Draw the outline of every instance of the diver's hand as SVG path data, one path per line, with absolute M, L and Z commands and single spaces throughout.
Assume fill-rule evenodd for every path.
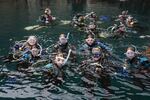
M 52 17 L 52 20 L 56 20 L 56 17 Z
M 101 68 L 99 68 L 97 67 L 95 71 L 98 73 L 101 73 Z

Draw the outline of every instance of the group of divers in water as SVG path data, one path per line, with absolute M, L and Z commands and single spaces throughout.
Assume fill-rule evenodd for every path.
M 73 19 L 71 23 L 74 27 L 87 33 L 84 43 L 78 49 L 72 45 L 68 41 L 70 33 L 66 34 L 60 34 L 59 38 L 57 43 L 53 45 L 46 48 L 43 48 L 38 41 L 38 38 L 35 36 L 29 36 L 27 40 L 16 41 L 9 53 L 9 55 L 5 56 L 1 56 L 1 60 L 5 63 L 16 63 L 17 70 L 20 72 L 40 75 L 45 78 L 47 82 L 64 82 L 64 73 L 65 67 L 75 63 L 75 73 L 85 76 L 87 79 L 92 76 L 93 78 L 97 78 L 101 79 L 101 77 L 107 76 L 114 73 L 120 75 L 129 77 L 137 73 L 145 74 L 150 72 L 150 47 L 144 52 L 138 52 L 137 48 L 132 45 L 128 47 L 125 54 L 127 59 L 123 60 L 121 59 L 112 53 L 112 49 L 105 43 L 100 40 L 97 35 L 99 35 L 97 24 L 97 17 L 96 13 L 92 12 L 87 14 L 77 14 Z M 135 27 L 139 23 L 130 15 L 128 15 L 128 11 L 123 11 L 121 15 L 119 15 L 116 21 L 119 21 L 119 25 L 115 24 L 114 27 L 111 27 L 111 34 L 114 36 L 120 37 L 126 34 L 126 27 L 131 28 Z M 57 19 L 51 15 L 51 10 L 48 8 L 46 8 L 44 14 L 40 18 L 41 23 L 46 26 Z M 7 74 L 11 72 L 8 70 L 3 70 L 6 68 L 1 68 L 0 74 Z M 79 56 L 83 58 L 80 64 L 76 64 Z M 106 19 L 105 17 L 101 17 L 102 19 Z

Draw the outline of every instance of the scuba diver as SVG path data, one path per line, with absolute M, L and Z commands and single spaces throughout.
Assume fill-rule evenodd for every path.
M 95 13 L 93 12 L 90 13 L 86 14 L 87 15 L 79 14 L 79 13 L 75 16 L 73 18 L 72 22 L 73 26 L 79 28 L 79 30 L 83 30 L 87 31 L 87 29 L 91 31 L 95 30 L 96 28 L 96 23 L 95 25 L 97 17 Z M 90 23 L 89 25 L 87 24 Z
M 3 61 L 4 63 L 11 62 L 18 62 L 17 67 L 18 65 L 18 68 L 22 66 L 23 67 L 27 68 L 35 62 L 41 58 L 42 48 L 38 43 L 37 38 L 34 36 L 29 36 L 29 37 L 26 41 L 22 40 L 24 41 L 20 41 L 16 42 L 14 46 L 13 46 L 11 51 L 8 56 L 4 57 L 3 56 Z
M 41 60 L 41 55 L 39 55 L 39 50 L 37 48 L 33 48 L 33 49 L 29 51 L 24 53 L 19 59 L 15 60 L 16 63 L 17 61 L 17 68 L 19 71 L 24 70 L 24 67 L 26 69 L 27 68 L 39 60 Z
M 39 49 L 38 41 L 36 36 L 29 36 L 29 37 L 26 42 L 22 43 L 24 44 L 19 48 L 19 50 L 24 51 L 28 50 L 26 51 L 31 50 L 33 49 L 31 48 L 35 48 Z
M 138 70 L 138 72 L 147 71 L 149 71 L 150 63 L 149 59 L 147 58 L 149 57 L 144 56 L 137 52 L 136 48 L 131 46 L 132 47 L 128 47 L 126 53 L 125 54 L 127 58 L 126 57 L 125 64 L 128 69 L 128 66 L 130 70 L 131 68 L 131 72 L 133 68 L 134 69 Z
M 66 34 L 60 34 L 59 39 L 59 41 L 55 44 L 53 48 L 53 52 L 56 52 L 67 53 L 70 48 L 70 46 L 68 42 L 68 40 L 65 35 Z
M 41 21 L 43 25 L 46 25 L 52 23 L 55 19 L 56 21 L 56 17 L 53 17 L 51 14 L 51 10 L 48 8 L 46 8 L 44 12 L 44 14 L 39 17 L 40 23 Z
M 87 35 L 87 39 L 86 37 L 85 41 L 84 45 L 83 43 L 80 49 L 81 52 L 86 55 L 90 55 L 92 51 L 92 50 L 94 47 L 98 47 L 102 48 L 102 52 L 107 55 L 108 52 L 108 55 L 111 50 L 108 46 L 101 41 L 100 40 L 96 40 L 93 35 L 89 34 L 91 35 Z
M 59 36 L 59 41 L 53 46 L 53 48 L 52 48 L 52 53 L 57 54 L 57 53 L 63 53 L 65 57 L 68 54 L 68 51 L 71 49 L 72 50 L 70 59 L 72 59 L 71 61 L 75 61 L 76 58 L 75 53 L 73 51 L 75 51 L 77 49 L 72 45 L 68 43 L 68 35 L 66 37 L 65 34 L 60 34 L 60 36 Z M 68 33 L 69 34 L 69 33 Z
M 79 28 L 80 30 L 84 30 L 85 26 L 86 28 L 85 20 L 85 16 L 81 14 L 78 13 L 78 14 L 74 16 L 72 22 L 73 26 Z
M 63 68 L 65 64 L 65 59 L 62 53 L 58 53 L 55 57 L 53 61 L 52 59 L 49 64 L 45 65 L 42 69 L 42 74 L 45 82 L 49 82 L 52 81 L 52 83 L 58 81 L 56 82 L 60 81 L 58 82 L 63 82 L 64 75 L 63 72 Z M 46 80 L 47 79 L 49 80 Z
M 126 23 L 127 27 L 131 28 L 135 27 L 135 26 L 137 23 L 136 19 L 135 21 L 134 18 L 132 16 L 128 16 L 126 20 Z
M 125 37 L 127 35 L 126 32 L 126 28 L 124 24 L 122 23 L 119 24 L 121 25 L 114 24 L 114 25 L 107 28 L 107 32 L 111 33 L 112 34 L 108 37 L 118 38 Z
M 26 40 L 18 41 L 16 41 L 14 46 L 10 48 L 12 49 L 11 50 L 8 56 L 6 57 L 4 57 L 6 62 L 8 62 L 6 61 L 10 62 L 14 60 L 19 59 L 23 54 L 24 53 L 28 52 L 29 51 L 33 49 L 31 48 L 36 48 L 40 49 L 40 47 L 38 46 L 40 46 L 37 41 L 37 38 L 34 36 L 28 36 L 30 37 Z
M 90 22 L 94 22 L 94 24 L 97 20 L 97 17 L 95 12 L 92 12 L 88 13 L 86 16 L 85 14 L 85 19 L 89 19 Z
M 92 48 L 97 46 L 97 44 L 94 37 L 92 35 L 88 35 L 86 39 L 85 38 L 85 43 L 83 44 L 82 45 L 80 49 L 81 52 L 88 54 L 90 54 L 92 50 Z
M 129 15 L 128 16 L 128 11 L 122 11 L 122 14 L 118 16 L 118 20 L 124 24 L 125 24 L 126 20 Z
M 87 84 L 91 85 L 95 85 L 95 83 L 96 81 L 108 76 L 109 76 L 106 70 L 107 69 L 106 66 L 103 66 L 108 62 L 105 62 L 104 56 L 102 52 L 102 49 L 99 47 L 96 47 L 92 48 L 92 54 L 90 58 L 86 60 L 82 61 L 81 65 L 78 67 L 78 70 L 83 76 L 82 80 Z
M 117 37 L 125 37 L 126 35 L 126 29 L 125 25 L 121 23 L 115 31 L 114 29 L 114 35 L 112 36 Z
M 64 73 L 63 69 L 64 71 L 64 66 L 65 66 L 69 58 L 71 53 L 71 49 L 70 49 L 66 58 L 66 60 L 63 54 L 61 53 L 57 53 L 57 55 L 53 58 L 55 59 L 51 58 L 50 59 L 50 60 L 48 64 L 43 67 L 42 67 L 41 71 L 42 69 L 42 73 L 44 80 L 46 81 L 44 82 L 50 82 L 50 81 L 55 84 L 62 83 L 64 78 Z M 45 80 L 45 79 L 47 79 L 49 80 Z M 40 69 L 39 71 L 41 72 Z
M 143 54 L 149 58 L 150 60 L 150 44 L 144 53 L 143 51 Z
M 97 26 L 94 22 L 89 22 L 91 23 L 87 26 L 86 31 L 88 34 L 95 35 L 99 32 L 96 30 Z

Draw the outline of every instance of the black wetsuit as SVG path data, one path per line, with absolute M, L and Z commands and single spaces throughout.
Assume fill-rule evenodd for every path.
M 111 51 L 111 48 L 110 48 L 102 42 L 98 40 L 97 41 L 96 39 L 92 45 L 88 45 L 86 42 L 81 46 L 80 51 L 84 53 L 90 53 L 91 54 L 93 48 L 96 47 L 100 47 L 102 49 L 102 53 L 105 54 L 109 54 L 109 51 Z
M 98 46 L 97 42 L 95 40 L 94 43 L 91 45 L 87 44 L 86 42 L 81 46 L 80 50 L 81 52 L 85 52 L 86 54 L 86 52 L 91 53 L 93 48 Z
M 83 78 L 82 76 L 82 81 L 87 85 L 93 86 L 95 83 L 95 82 L 99 81 L 103 78 L 107 76 L 108 76 L 108 74 L 106 70 L 105 71 L 105 66 L 104 68 L 102 64 L 103 62 L 102 58 L 101 57 L 98 61 L 94 61 L 91 59 L 83 61 L 83 62 L 79 67 L 79 72 L 82 72 Z
M 63 66 L 60 67 L 55 64 L 56 63 L 51 63 L 50 65 L 51 67 L 43 69 L 42 68 L 43 72 L 43 74 L 44 82 L 47 78 L 49 80 L 46 82 L 52 82 L 63 81 L 58 79 L 58 78 L 62 78 L 63 80 L 64 76 L 63 71 Z
M 150 69 L 150 62 L 148 58 L 143 56 L 137 56 L 132 59 L 128 59 L 126 60 L 127 64 L 129 64 L 130 67 L 131 65 L 130 69 L 132 70 L 133 69 L 137 69 L 135 70 L 139 69 L 139 71 L 143 70 L 147 70 Z
M 68 43 L 64 44 L 62 44 L 59 42 L 54 46 L 53 51 L 53 52 L 57 52 L 66 53 L 69 51 L 69 47 L 70 48 Z

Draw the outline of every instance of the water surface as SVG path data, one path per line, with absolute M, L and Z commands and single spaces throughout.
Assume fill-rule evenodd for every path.
M 81 44 L 85 36 L 82 32 L 79 32 L 71 27 L 70 25 L 58 25 L 52 26 L 48 28 L 35 31 L 27 31 L 23 29 L 27 26 L 36 25 L 37 23 L 36 21 L 38 17 L 43 11 L 45 7 L 50 7 L 52 11 L 52 14 L 60 19 L 65 20 L 71 20 L 74 15 L 79 12 L 86 12 L 95 11 L 98 16 L 106 15 L 104 16 L 114 17 L 118 15 L 123 10 L 128 10 L 130 14 L 139 20 L 141 24 L 144 28 L 144 30 L 140 31 L 140 34 L 129 37 L 125 39 L 116 40 L 108 39 L 104 39 L 102 40 L 113 46 L 113 52 L 118 55 L 122 58 L 124 57 L 123 53 L 128 45 L 133 44 L 137 46 L 139 50 L 144 49 L 144 45 L 145 46 L 149 44 L 149 39 L 141 39 L 137 36 L 139 35 L 150 34 L 149 25 L 150 27 L 150 13 L 149 9 L 150 4 L 149 0 L 130 0 L 123 2 L 119 2 L 119 0 L 111 0 L 113 1 L 107 0 L 0 0 L 0 45 L 0 55 L 7 55 L 10 46 L 17 40 L 26 39 L 26 36 L 32 35 L 36 35 L 39 39 L 40 43 L 45 47 L 46 47 L 56 42 L 60 33 L 66 33 L 71 32 L 69 40 L 72 44 Z M 21 100 L 63 100 L 123 100 L 150 100 L 150 75 L 144 76 L 137 76 L 141 78 L 133 79 L 114 76 L 110 79 L 101 80 L 98 85 L 92 87 L 88 87 L 80 81 L 82 78 L 77 74 L 76 74 L 68 68 L 66 71 L 66 76 L 64 85 L 56 86 L 50 83 L 46 85 L 43 85 L 39 77 L 30 77 L 22 74 L 17 77 L 19 83 L 15 83 L 11 84 L 6 82 L 7 78 L 0 78 L 0 100 L 14 100 L 12 99 Z M 13 65 L 5 65 L 12 70 L 16 67 L 12 64 Z M 106 23 L 111 24 L 112 23 Z

